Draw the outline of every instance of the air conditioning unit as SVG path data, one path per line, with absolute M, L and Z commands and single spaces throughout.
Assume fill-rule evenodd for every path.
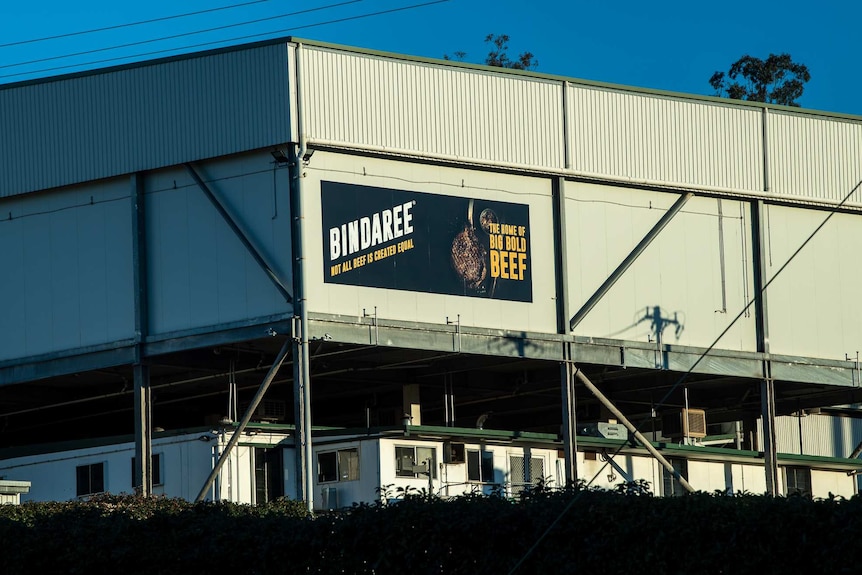
M 705 411 L 701 409 L 693 409 L 689 408 L 663 414 L 662 419 L 662 435 L 672 439 L 685 437 L 694 438 L 702 438 L 706 437 L 706 420 Z
M 443 451 L 444 463 L 453 464 L 462 464 L 466 462 L 466 455 L 465 446 L 463 443 L 445 442 Z
M 262 400 L 252 414 L 251 421 L 266 422 L 273 422 L 284 421 L 286 418 L 286 402 L 281 400 Z M 246 402 L 239 405 L 239 412 L 240 416 L 244 416 L 251 402 Z
M 603 438 L 624 440 L 628 439 L 628 430 L 622 423 L 617 423 L 597 422 L 599 423 L 589 423 L 578 426 L 577 430 L 579 435 L 591 437 L 599 437 Z

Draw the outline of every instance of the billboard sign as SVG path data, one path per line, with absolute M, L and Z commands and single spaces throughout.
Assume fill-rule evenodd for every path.
M 324 282 L 331 283 L 526 302 L 532 302 L 532 286 L 528 205 L 323 181 L 321 185 L 324 271 Z

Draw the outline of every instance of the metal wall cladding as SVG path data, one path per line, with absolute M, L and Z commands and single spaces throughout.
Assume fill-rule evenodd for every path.
M 750 226 L 744 205 L 739 201 L 694 196 L 681 210 L 596 305 L 575 330 L 576 335 L 678 345 L 747 351 L 756 351 L 754 314 L 745 313 L 728 329 L 739 310 L 744 309 L 754 292 L 751 264 Z M 573 316 L 655 224 L 679 196 L 671 193 L 566 181 L 565 195 L 567 255 L 567 281 L 569 302 Z M 658 355 L 656 367 L 667 368 L 665 357 Z
M 153 336 L 217 326 L 249 324 L 292 311 L 291 305 L 285 301 L 264 270 L 256 262 L 185 169 L 171 168 L 147 174 L 145 180 L 147 231 L 149 333 Z M 197 168 L 198 173 L 288 289 L 292 290 L 291 229 L 288 172 L 274 166 L 268 153 L 237 155 L 200 164 Z
M 859 286 L 862 282 L 862 271 L 855 255 L 856 246 L 862 245 L 862 216 L 851 213 L 840 213 L 796 207 L 767 205 L 764 220 L 766 239 L 764 259 L 766 278 L 770 282 L 767 292 L 768 327 L 771 353 L 843 360 L 846 354 L 852 355 L 862 348 L 862 309 L 859 305 Z M 798 254 L 794 254 L 810 236 L 810 241 Z M 812 236 L 828 216 L 829 221 Z
M 0 201 L 0 210 L 5 215 L 0 222 L 0 269 L 4 270 L 0 284 L 0 297 L 4 310 L 0 315 L 0 360 L 35 356 L 119 341 L 134 337 L 134 317 L 130 187 L 128 178 L 117 178 L 52 192 Z
M 776 445 L 779 453 L 800 454 L 830 457 L 849 457 L 862 438 L 862 420 L 836 416 L 816 414 L 810 414 L 802 417 L 794 416 L 776 417 Z M 758 422 L 758 430 L 763 428 Z
M 418 154 L 426 154 L 542 168 L 563 168 L 563 118 L 562 83 L 490 72 L 470 70 L 313 48 L 303 48 L 300 58 L 305 135 L 312 141 L 375 147 Z
M 767 140 L 769 156 L 769 191 L 793 199 L 810 199 L 832 202 L 841 202 L 862 179 L 862 164 L 859 160 L 862 155 L 862 123 L 833 118 L 804 115 L 800 113 L 770 111 L 767 118 Z M 862 205 L 862 191 L 858 190 L 847 200 L 847 204 Z
M 568 133 L 572 169 L 592 174 L 742 190 L 763 190 L 763 175 L 761 110 L 713 102 L 686 100 L 671 97 L 570 85 L 567 91 L 568 113 Z
M 8 88 L 0 90 L 0 162 L 3 175 L 0 197 L 19 194 L 268 146 L 289 140 L 288 64 L 286 43 L 211 54 Z

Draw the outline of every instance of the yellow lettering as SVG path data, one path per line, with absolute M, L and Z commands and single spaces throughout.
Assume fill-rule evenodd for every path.
M 491 249 L 490 252 L 490 257 L 491 277 L 496 278 L 500 276 L 500 255 L 499 251 Z

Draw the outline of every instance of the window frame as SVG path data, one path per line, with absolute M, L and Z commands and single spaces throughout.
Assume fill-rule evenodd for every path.
M 395 445 L 395 476 L 398 478 L 411 479 L 427 479 L 429 478 L 419 472 L 409 471 L 404 471 L 401 464 L 402 458 L 400 454 L 408 450 L 412 450 L 411 465 L 414 469 L 417 465 L 417 460 L 419 457 L 419 450 L 425 450 L 431 453 L 430 462 L 430 479 L 437 479 L 437 460 L 438 456 L 436 446 L 416 445 Z
M 813 497 L 812 490 L 812 485 L 811 468 L 803 466 L 783 466 L 784 472 L 784 484 L 785 496 L 799 496 L 809 498 Z M 803 481 L 806 485 L 807 489 L 801 489 L 799 486 L 799 479 L 800 475 L 804 478 Z M 791 474 L 793 478 L 793 485 L 791 488 Z
M 670 473 L 667 469 L 662 466 L 662 496 L 666 497 L 683 495 L 687 493 L 685 489 L 675 476 Z M 678 471 L 681 477 L 688 481 L 688 460 L 684 458 L 667 458 L 676 471 Z
M 495 469 L 494 464 L 493 452 L 481 449 L 466 449 L 465 459 L 467 466 L 467 481 L 471 483 L 489 484 L 494 482 Z M 478 475 L 478 479 L 471 475 L 471 456 L 475 456 L 477 460 L 475 464 Z
M 318 479 L 319 484 L 346 482 L 353 481 L 359 481 L 361 478 L 361 454 L 360 449 L 357 445 L 356 447 L 343 448 L 325 451 L 321 451 L 317 453 Z M 334 457 L 334 479 L 324 479 L 322 476 L 320 462 L 322 456 L 330 456 Z M 354 451 L 356 460 L 355 476 L 351 476 L 349 464 L 345 476 L 345 472 L 342 468 L 343 464 L 342 456 L 350 453 Z
M 107 466 L 105 461 L 100 461 L 76 466 L 76 498 L 88 497 L 107 492 L 106 485 L 106 468 Z M 87 469 L 86 484 L 85 488 L 89 491 L 82 491 L 82 470 Z M 98 481 L 94 481 L 95 476 L 93 472 L 95 468 L 99 468 L 99 474 Z M 94 482 L 98 487 L 98 483 L 101 483 L 101 489 L 94 489 Z

